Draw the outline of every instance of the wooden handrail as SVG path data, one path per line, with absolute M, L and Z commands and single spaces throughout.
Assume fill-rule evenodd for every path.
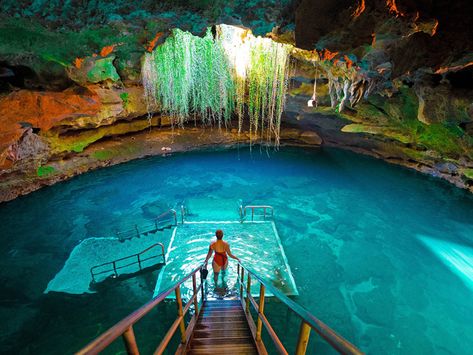
M 267 289 L 301 319 L 299 334 L 295 354 L 305 355 L 311 330 L 316 332 L 336 350 L 343 354 L 353 354 L 358 355 L 363 353 L 353 345 L 311 314 L 305 309 L 284 295 L 274 287 L 262 279 L 251 270 L 238 263 L 237 279 L 239 283 L 240 299 L 258 349 L 265 349 L 261 334 L 263 324 L 266 329 L 276 348 L 280 354 L 288 355 L 288 352 L 272 327 L 264 312 L 265 306 L 265 294 Z M 164 291 L 140 308 L 112 327 L 81 350 L 76 354 L 97 354 L 106 348 L 119 337 L 123 338 L 126 349 L 129 354 L 139 354 L 138 346 L 134 335 L 133 326 L 167 297 L 170 293 L 175 292 L 177 305 L 177 316 L 156 350 L 154 354 L 162 354 L 177 330 L 180 329 L 181 341 L 177 352 L 182 353 L 185 349 L 192 334 L 193 327 L 196 323 L 202 308 L 198 306 L 198 291 L 202 292 L 202 302 L 204 298 L 203 280 L 201 274 L 201 283 L 197 287 L 196 280 L 196 275 L 201 269 L 201 265 L 168 289 Z M 193 295 L 183 308 L 180 289 L 182 284 L 192 277 L 192 285 Z M 258 304 L 251 294 L 251 279 L 258 281 L 260 288 L 259 301 Z M 184 320 L 187 313 L 193 304 L 195 311 L 188 324 L 187 329 Z M 250 305 L 256 310 L 258 319 L 256 325 L 251 315 Z M 244 278 L 245 273 L 247 278 L 245 286 Z
M 187 334 L 184 323 L 184 317 L 189 309 L 191 303 L 195 302 L 198 296 L 195 292 L 184 309 L 182 307 L 182 301 L 180 295 L 180 286 L 191 277 L 194 278 L 197 273 L 201 270 L 201 265 L 168 289 L 159 294 L 150 301 L 109 329 L 100 336 L 91 342 L 77 353 L 81 355 L 86 354 L 98 354 L 106 348 L 119 337 L 122 336 L 125 342 L 126 349 L 133 349 L 138 355 L 138 347 L 135 340 L 132 328 L 134 324 L 147 314 L 173 292 L 176 292 L 176 300 L 178 303 L 178 316 L 163 340 L 155 352 L 159 354 L 166 348 L 175 332 L 179 328 L 181 329 L 181 341 L 188 341 L 182 334 Z M 197 319 L 199 315 L 198 309 L 196 309 L 191 320 Z M 203 290 L 203 285 L 204 281 L 201 277 L 201 284 L 194 290 Z
M 239 263 L 237 270 L 237 279 L 240 285 L 240 297 L 242 301 L 242 305 L 246 306 L 246 310 L 249 315 L 248 305 L 251 303 L 258 315 L 258 328 L 260 328 L 260 322 L 262 322 L 267 330 L 276 347 L 281 354 L 288 354 L 281 341 L 270 324 L 264 313 L 264 300 L 266 288 L 268 290 L 301 319 L 301 324 L 296 351 L 296 355 L 302 355 L 306 353 L 307 346 L 311 328 L 318 334 L 337 351 L 342 354 L 363 354 L 360 350 L 329 327 L 310 313 L 307 310 L 290 299 L 250 270 Z M 260 305 L 257 304 L 251 294 L 251 279 L 257 280 L 260 285 Z M 261 335 L 257 333 L 255 341 L 261 341 Z M 247 284 L 245 287 L 244 276 L 246 272 L 247 278 Z M 244 297 L 243 290 L 246 294 L 246 302 L 244 302 Z
M 159 256 L 163 256 L 163 262 L 166 263 L 165 256 L 164 245 L 161 243 L 155 243 L 139 253 L 138 253 L 118 259 L 98 265 L 91 267 L 90 272 L 92 277 L 92 281 L 95 282 L 95 276 L 105 273 L 113 271 L 115 277 L 118 277 L 118 269 L 124 268 L 138 263 L 140 271 L 142 270 L 141 264 L 145 261 Z M 162 253 L 161 254 L 146 258 L 147 259 L 142 259 L 141 256 L 142 255 L 155 247 L 160 245 Z M 116 263 L 128 259 L 137 257 L 137 261 L 124 265 L 117 267 Z M 99 272 L 94 272 L 95 269 L 103 267 L 111 264 L 113 269 L 109 269 Z
M 251 205 L 241 206 L 240 204 L 240 217 L 242 222 L 246 217 L 248 208 L 249 209 L 251 209 L 251 221 L 254 221 L 254 215 L 255 209 L 263 209 L 263 216 L 264 220 L 266 220 L 267 210 L 271 211 L 270 217 L 271 215 L 271 219 L 274 215 L 274 209 L 272 206 L 268 205 Z

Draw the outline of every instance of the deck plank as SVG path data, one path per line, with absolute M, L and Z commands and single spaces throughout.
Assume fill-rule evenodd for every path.
M 214 300 L 205 302 L 196 324 L 186 352 L 188 354 L 222 354 L 241 355 L 258 354 L 256 346 L 243 309 L 239 301 Z

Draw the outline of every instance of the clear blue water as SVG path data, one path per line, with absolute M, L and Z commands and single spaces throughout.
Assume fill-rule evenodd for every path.
M 63 354 L 77 350 L 89 340 L 148 300 L 154 289 L 158 271 L 112 285 L 93 295 L 43 294 L 48 283 L 62 267 L 75 245 L 85 238 L 110 235 L 135 223 L 140 223 L 183 200 L 209 210 L 219 203 L 241 199 L 247 204 L 266 203 L 274 206 L 276 222 L 300 295 L 296 300 L 367 353 L 376 354 L 473 354 L 473 290 L 470 277 L 473 240 L 473 196 L 441 181 L 367 157 L 340 150 L 283 148 L 278 152 L 241 149 L 237 150 L 196 152 L 141 160 L 93 172 L 36 192 L 0 206 L 0 281 L 1 353 Z M 283 331 L 298 320 L 277 311 L 281 306 L 275 303 L 268 310 L 278 329 Z M 151 325 L 151 320 L 144 320 L 138 329 L 153 329 L 155 335 L 160 333 L 166 324 Z M 163 305 L 158 311 L 170 320 L 175 313 L 175 305 Z M 321 351 L 328 348 L 310 343 Z

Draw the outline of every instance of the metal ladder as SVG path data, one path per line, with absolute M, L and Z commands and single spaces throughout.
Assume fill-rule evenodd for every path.
M 268 354 L 262 338 L 263 325 L 277 350 L 281 354 L 293 353 L 298 355 L 302 355 L 306 353 L 309 337 L 312 330 L 323 339 L 335 350 L 343 354 L 363 354 L 360 350 L 302 307 L 243 265 L 238 264 L 238 286 L 239 292 L 237 300 L 214 303 L 210 300 L 206 300 L 206 295 L 200 267 L 194 270 L 171 287 L 158 295 L 80 350 L 77 354 L 97 354 L 105 349 L 118 338 L 122 336 L 127 353 L 135 355 L 139 354 L 139 350 L 134 333 L 133 326 L 172 293 L 175 293 L 175 299 L 177 307 L 177 317 L 155 350 L 154 354 L 163 354 L 178 328 L 180 333 L 180 343 L 175 354 L 205 354 L 212 348 L 214 353 L 225 353 L 229 351 L 235 354 L 251 353 Z M 286 349 L 264 313 L 266 289 L 270 292 L 288 309 L 300 318 L 300 326 L 296 348 L 291 350 Z M 192 295 L 185 305 L 181 299 L 181 284 L 192 278 Z M 258 302 L 251 294 L 251 289 L 252 280 L 256 280 L 259 287 L 259 293 Z M 185 317 L 192 306 L 194 311 L 192 316 L 186 325 Z M 256 324 L 250 311 L 250 304 L 256 312 Z M 214 334 L 216 330 L 230 335 L 219 337 Z M 243 323 L 247 323 L 247 327 L 236 328 Z M 216 323 L 226 323 L 217 327 Z M 199 278 L 201 283 L 196 285 Z
M 245 205 L 247 206 L 240 205 L 239 207 L 240 221 L 243 222 L 248 218 L 247 211 L 251 209 L 251 221 L 253 222 L 256 216 L 257 217 L 263 217 L 263 221 L 266 221 L 267 218 L 273 219 L 274 215 L 274 209 L 272 206 L 268 205 Z M 255 214 L 255 211 L 262 210 L 263 210 L 263 215 Z

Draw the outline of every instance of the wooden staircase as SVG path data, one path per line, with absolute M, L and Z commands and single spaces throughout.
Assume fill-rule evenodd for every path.
M 361 355 L 361 351 L 295 302 L 284 295 L 276 288 L 260 278 L 253 272 L 239 263 L 237 268 L 239 291 L 237 299 L 210 299 L 205 289 L 201 265 L 171 287 L 157 296 L 125 318 L 80 350 L 77 355 L 98 355 L 118 338 L 122 336 L 127 354 L 134 355 L 140 354 L 134 332 L 134 325 L 170 295 L 174 292 L 177 308 L 177 316 L 154 352 L 155 355 L 162 355 L 178 330 L 181 338 L 176 354 L 207 354 L 211 355 L 226 354 L 234 355 L 243 354 L 268 354 L 262 336 L 262 332 L 264 327 L 278 353 L 288 355 L 289 353 L 267 318 L 264 309 L 266 288 L 286 306 L 301 319 L 298 338 L 294 354 L 299 355 L 306 355 L 310 333 L 313 330 L 335 350 L 342 354 Z M 184 303 L 181 297 L 181 285 L 188 280 L 192 282 L 193 296 Z M 251 291 L 252 279 L 258 282 L 260 291 L 258 301 L 252 296 Z M 195 312 L 186 324 L 185 317 L 192 305 Z M 252 306 L 257 318 L 255 323 L 249 307 Z M 197 274 L 200 274 L 201 283 L 197 285 Z
M 237 355 L 258 354 L 256 346 L 246 318 L 245 313 L 240 300 L 209 300 L 205 301 L 196 324 L 186 352 L 188 354 L 228 354 Z

